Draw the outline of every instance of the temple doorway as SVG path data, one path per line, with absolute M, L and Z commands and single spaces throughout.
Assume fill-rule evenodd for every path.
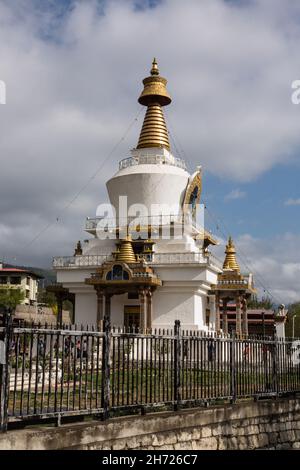
M 139 305 L 125 305 L 124 308 L 124 324 L 126 328 L 140 328 L 140 324 L 141 310 Z

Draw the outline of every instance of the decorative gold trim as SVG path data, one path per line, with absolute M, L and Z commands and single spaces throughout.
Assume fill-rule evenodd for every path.
M 195 217 L 195 211 L 196 205 L 200 203 L 200 201 L 202 190 L 202 175 L 200 170 L 196 170 L 190 178 L 185 194 L 183 204 L 183 212 L 186 213 L 189 211 L 191 202 L 190 201 L 195 188 L 198 188 L 197 196 L 196 197 L 192 204 L 192 216 Z

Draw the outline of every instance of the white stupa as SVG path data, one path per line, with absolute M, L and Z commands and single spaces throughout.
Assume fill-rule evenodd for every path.
M 144 79 L 144 89 L 138 102 L 147 107 L 146 114 L 137 147 L 131 151 L 131 156 L 120 161 L 118 171 L 107 183 L 109 198 L 117 217 L 100 215 L 86 220 L 86 231 L 94 237 L 78 246 L 73 257 L 55 257 L 53 266 L 57 273 L 57 280 L 63 289 L 75 295 L 75 323 L 94 324 L 102 320 L 105 312 L 111 316 L 111 323 L 117 326 L 132 325 L 144 328 L 172 328 L 176 319 L 180 320 L 183 328 L 208 331 L 215 329 L 215 313 L 214 296 L 210 295 L 211 287 L 217 283 L 217 275 L 222 272 L 220 264 L 208 251 L 208 244 L 215 244 L 214 240 L 197 221 L 195 211 L 200 202 L 202 176 L 199 166 L 191 176 L 186 169 L 185 162 L 171 154 L 167 128 L 162 108 L 172 100 L 166 89 L 167 80 L 159 75 L 157 64 L 154 58 L 150 76 Z

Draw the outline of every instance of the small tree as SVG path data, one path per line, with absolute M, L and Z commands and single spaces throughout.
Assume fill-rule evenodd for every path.
M 55 293 L 49 292 L 45 289 L 41 289 L 38 291 L 37 298 L 38 303 L 39 303 L 43 304 L 52 309 L 56 307 L 56 298 L 54 294 Z
M 270 297 L 267 296 L 260 299 L 257 298 L 257 296 L 253 296 L 247 303 L 248 304 L 248 308 L 253 309 L 263 309 L 270 310 L 274 309 L 274 304 L 270 298 Z
M 293 333 L 293 322 L 294 324 L 294 336 L 296 337 L 300 337 L 300 302 L 297 302 L 290 305 L 289 304 L 288 311 L 288 317 L 287 322 L 285 326 L 286 334 L 287 337 L 292 337 Z
M 24 291 L 19 288 L 7 287 L 1 287 L 0 290 L 0 308 L 8 308 L 13 310 L 14 311 L 18 305 L 22 303 L 25 297 Z
M 49 292 L 45 289 L 39 289 L 37 297 L 38 303 L 44 304 L 46 306 L 52 309 L 54 315 L 57 315 L 58 311 L 57 302 L 55 294 L 53 292 Z M 73 311 L 73 307 L 72 303 L 68 300 L 64 300 L 63 303 L 63 310 L 67 310 L 69 313 L 71 318 Z

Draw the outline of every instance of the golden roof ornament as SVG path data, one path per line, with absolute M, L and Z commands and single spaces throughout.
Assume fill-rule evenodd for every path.
M 158 65 L 156 59 L 154 58 L 149 76 L 143 80 L 144 88 L 138 100 L 139 103 L 147 107 L 147 109 L 138 143 L 137 148 L 162 147 L 166 148 L 170 151 L 170 146 L 168 134 L 163 112 L 162 107 L 171 103 L 171 98 L 166 88 L 167 80 L 159 75 Z
M 231 236 L 230 236 L 227 243 L 225 253 L 226 254 L 223 266 L 224 271 L 225 270 L 232 270 L 237 272 L 240 273 L 240 268 L 237 262 L 236 257 L 236 252 L 234 244 Z
M 130 236 L 129 236 L 122 240 L 118 250 L 119 251 L 114 252 L 116 261 L 127 263 L 135 263 L 137 262 L 132 245 L 132 240 Z
M 82 250 L 82 246 L 80 241 L 79 240 L 75 248 L 74 255 L 74 256 L 78 256 L 82 255 L 83 251 Z

